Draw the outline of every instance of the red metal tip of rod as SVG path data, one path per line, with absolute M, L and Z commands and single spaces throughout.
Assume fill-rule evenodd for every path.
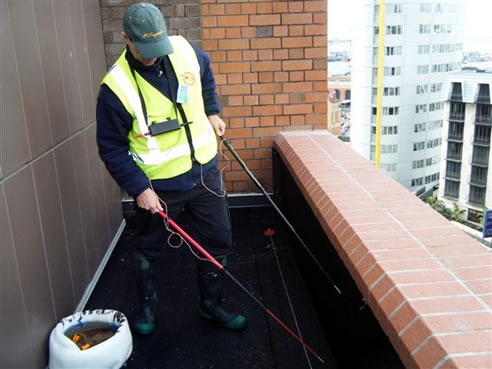
M 271 236 L 275 235 L 275 230 L 268 228 L 268 229 L 264 231 L 264 235 L 267 236 Z

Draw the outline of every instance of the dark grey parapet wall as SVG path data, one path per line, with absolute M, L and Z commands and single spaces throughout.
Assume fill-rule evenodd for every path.
M 197 46 L 201 47 L 202 40 L 201 27 L 201 0 L 146 0 L 160 8 L 165 17 L 169 35 L 179 34 L 194 42 Z M 101 9 L 103 24 L 103 32 L 106 54 L 106 65 L 110 67 L 124 48 L 123 40 L 121 36 L 123 15 L 128 6 L 139 1 L 127 0 L 101 0 Z
M 95 140 L 95 103 L 100 80 L 105 73 L 106 67 L 99 0 L 0 0 L 0 83 L 1 87 L 0 116 L 0 278 L 1 282 L 0 297 L 0 368 L 44 368 L 47 362 L 49 332 L 61 318 L 73 313 L 92 280 L 122 223 L 120 190 L 109 176 L 98 158 Z

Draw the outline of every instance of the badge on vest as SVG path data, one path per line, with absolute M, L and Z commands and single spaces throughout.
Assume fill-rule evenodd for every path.
M 188 103 L 189 99 L 190 86 L 185 84 L 179 83 L 178 88 L 176 101 L 177 103 L 186 104 Z

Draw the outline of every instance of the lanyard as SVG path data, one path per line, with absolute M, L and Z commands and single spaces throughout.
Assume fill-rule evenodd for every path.
M 164 56 L 162 59 L 162 63 L 164 71 L 167 81 L 176 116 L 178 116 L 178 109 L 184 124 L 188 123 L 186 116 L 181 103 L 176 103 L 176 89 L 177 89 L 174 70 L 173 70 L 168 56 Z M 129 66 L 136 84 L 143 112 L 146 125 L 149 126 L 148 119 L 147 111 L 145 101 L 137 80 L 135 71 L 130 62 Z M 171 78 L 171 74 L 173 78 Z

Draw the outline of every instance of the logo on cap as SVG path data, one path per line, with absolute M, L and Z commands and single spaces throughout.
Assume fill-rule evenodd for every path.
M 161 29 L 160 31 L 156 32 L 154 32 L 144 33 L 142 37 L 145 38 L 154 38 L 159 36 L 164 33 L 164 30 Z

